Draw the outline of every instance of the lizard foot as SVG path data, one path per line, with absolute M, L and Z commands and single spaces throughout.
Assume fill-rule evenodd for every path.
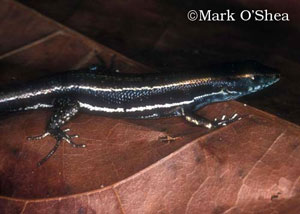
M 212 123 L 213 127 L 216 128 L 224 126 L 226 126 L 231 123 L 238 120 L 241 120 L 241 116 L 240 118 L 236 112 L 235 114 L 231 116 L 231 117 L 227 119 L 226 116 L 227 115 L 223 115 L 221 119 L 219 121 L 216 117 Z
M 43 134 L 41 135 L 27 137 L 27 140 L 31 141 L 40 140 L 52 134 L 48 131 Z M 78 135 L 66 135 L 70 138 L 77 138 L 80 136 Z M 70 131 L 70 129 L 64 129 L 63 132 L 65 132 L 65 133 Z
M 72 141 L 72 138 L 78 138 L 78 135 L 69 135 L 66 133 L 70 131 L 70 129 L 60 130 L 62 129 L 52 129 L 54 130 L 50 130 L 41 135 L 29 137 L 27 137 L 27 140 L 40 140 L 50 135 L 54 137 L 56 139 L 56 143 L 55 145 L 45 157 L 40 161 L 39 161 L 37 165 L 40 166 L 48 160 L 56 151 L 60 144 L 61 144 L 62 140 L 64 140 L 72 146 L 72 147 L 77 148 L 84 148 L 87 146 L 84 144 L 77 144 Z
M 60 132 L 62 133 L 55 135 L 57 136 L 53 136 L 58 140 L 61 140 L 62 139 L 66 141 L 68 143 L 73 147 L 76 148 L 84 148 L 87 146 L 84 144 L 78 144 L 74 143 L 71 139 L 73 138 L 77 138 L 80 136 L 76 135 L 69 135 L 65 133 L 71 130 L 70 129 L 66 129 L 62 131 Z
M 166 135 L 168 136 L 159 137 L 159 140 L 162 142 L 168 142 L 166 143 L 172 142 L 178 139 L 180 137 L 173 137 Z

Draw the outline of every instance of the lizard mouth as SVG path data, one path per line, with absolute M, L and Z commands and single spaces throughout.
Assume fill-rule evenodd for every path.
M 263 89 L 272 85 L 280 80 L 280 74 L 278 73 L 269 75 L 263 76 L 261 76 L 260 79 L 257 84 L 253 84 L 255 85 L 249 87 L 248 90 L 248 91 L 252 93 L 257 91 Z

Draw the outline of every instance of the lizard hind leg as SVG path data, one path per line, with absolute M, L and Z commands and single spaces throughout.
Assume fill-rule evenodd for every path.
M 220 127 L 225 126 L 236 121 L 242 119 L 236 113 L 227 119 L 225 115 L 223 115 L 221 119 L 219 119 L 215 118 L 214 121 L 211 121 L 198 115 L 191 111 L 183 110 L 182 109 L 183 114 L 182 114 L 186 120 L 187 121 L 194 124 L 198 126 L 202 126 L 208 129 L 215 129 Z
M 50 135 L 56 139 L 56 143 L 52 150 L 38 163 L 38 167 L 39 166 L 46 162 L 55 152 L 58 148 L 62 141 L 64 140 L 72 146 L 72 147 L 77 148 L 83 148 L 87 146 L 83 144 L 77 144 L 72 141 L 72 138 L 76 138 L 79 136 L 77 135 L 70 135 L 66 133 L 71 130 L 69 129 L 62 130 L 61 127 L 77 114 L 79 110 L 79 105 L 77 101 L 69 98 L 60 98 L 55 100 L 54 105 L 54 114 L 52 115 L 47 127 L 46 131 L 44 134 L 37 136 L 29 137 L 26 139 L 31 140 L 40 140 Z

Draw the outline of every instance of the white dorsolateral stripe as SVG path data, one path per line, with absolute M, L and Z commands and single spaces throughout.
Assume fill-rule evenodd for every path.
M 182 82 L 163 85 L 148 87 L 150 86 L 138 87 L 134 87 L 114 88 L 105 88 L 81 85 L 81 86 L 76 85 L 72 85 L 65 87 L 61 86 L 57 86 L 50 88 L 37 91 L 33 92 L 24 93 L 10 97 L 0 99 L 0 103 L 2 102 L 11 101 L 17 99 L 24 99 L 29 98 L 33 96 L 36 96 L 45 94 L 49 94 L 56 91 L 61 90 L 68 90 L 75 89 L 90 90 L 96 92 L 118 92 L 131 90 L 132 91 L 150 90 L 167 88 L 177 86 L 190 84 L 191 82 L 194 83 L 200 82 L 200 80 L 193 80 L 189 81 L 182 81 Z M 205 79 L 206 82 L 210 79 Z
M 80 102 L 79 101 L 80 107 L 85 108 L 91 111 L 111 112 L 134 112 L 147 110 L 151 110 L 159 108 L 167 108 L 185 105 L 193 103 L 195 100 L 210 96 L 215 95 L 221 94 L 225 94 L 226 93 L 222 90 L 218 92 L 209 93 L 211 94 L 206 94 L 199 96 L 196 97 L 191 100 L 190 100 L 174 103 L 155 104 L 153 105 L 141 106 L 129 108 L 128 109 L 117 107 L 119 108 L 112 108 L 96 106 L 93 106 L 89 104 Z
M 1 103 L 14 100 L 20 99 L 24 99 L 37 96 L 47 94 L 49 94 L 55 91 L 61 90 L 64 87 L 60 86 L 59 87 L 55 87 L 41 90 L 32 92 L 24 93 L 22 91 L 22 94 L 9 97 L 0 99 L 0 103 Z
M 26 110 L 37 109 L 41 107 L 42 108 L 50 108 L 54 106 L 52 105 L 39 103 L 37 104 L 32 106 L 28 106 L 23 109 Z
M 94 91 L 113 92 L 127 91 L 129 90 L 134 91 L 149 90 L 158 89 L 162 89 L 172 87 L 185 85 L 189 85 L 192 83 L 196 84 L 200 82 L 207 82 L 212 79 L 208 78 L 203 78 L 205 79 L 200 80 L 202 79 L 189 80 L 176 83 L 167 84 L 165 85 L 161 85 L 149 87 L 150 86 L 137 87 L 133 87 L 115 88 L 103 88 L 88 86 L 75 86 L 79 89 L 90 90 Z
M 111 108 L 105 107 L 93 106 L 89 104 L 85 103 L 79 102 L 80 107 L 85 108 L 91 111 L 95 111 L 108 112 L 112 113 L 113 112 L 124 112 L 124 108 Z

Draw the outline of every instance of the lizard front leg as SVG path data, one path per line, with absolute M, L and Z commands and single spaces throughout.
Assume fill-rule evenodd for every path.
M 62 141 L 64 140 L 68 143 L 73 147 L 78 148 L 83 148 L 87 146 L 83 144 L 77 144 L 72 141 L 72 138 L 75 138 L 79 136 L 77 135 L 69 135 L 65 132 L 67 132 L 71 130 L 69 129 L 62 130 L 61 127 L 79 112 L 79 103 L 75 100 L 68 98 L 60 98 L 55 100 L 54 105 L 54 112 L 49 122 L 45 133 L 41 135 L 37 136 L 29 137 L 26 139 L 31 140 L 39 140 L 44 138 L 50 135 L 56 139 L 56 143 L 54 147 L 52 149 L 42 160 L 38 162 L 38 166 L 39 166 L 46 162 L 55 152 L 58 148 Z

